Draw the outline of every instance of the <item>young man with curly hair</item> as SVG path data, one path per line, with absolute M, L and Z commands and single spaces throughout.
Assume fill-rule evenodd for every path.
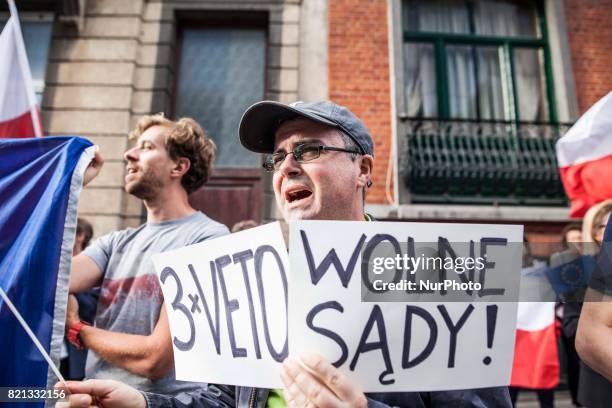
M 126 162 L 125 191 L 142 200 L 147 214 L 147 222 L 138 227 L 112 232 L 99 238 L 81 253 L 73 258 L 70 286 L 70 293 L 79 293 L 96 286 L 102 287 L 94 322 L 81 322 L 78 313 L 78 304 L 72 295 L 69 301 L 66 324 L 67 337 L 75 345 L 89 349 L 85 377 L 118 379 L 141 390 L 172 394 L 197 388 L 195 384 L 174 381 L 172 343 L 161 290 L 150 255 L 228 234 L 227 228 L 191 207 L 187 196 L 206 182 L 210 174 L 215 154 L 215 145 L 193 119 L 188 118 L 172 121 L 160 114 L 142 117 L 129 137 L 136 144 L 123 155 Z M 99 172 L 103 162 L 99 153 L 86 172 L 84 182 L 89 183 Z

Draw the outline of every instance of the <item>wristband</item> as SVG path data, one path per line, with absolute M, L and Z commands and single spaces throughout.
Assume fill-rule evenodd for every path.
M 83 325 L 91 326 L 86 322 L 80 321 L 70 326 L 66 337 L 68 341 L 78 349 L 81 350 L 85 348 L 81 340 L 80 335 Z

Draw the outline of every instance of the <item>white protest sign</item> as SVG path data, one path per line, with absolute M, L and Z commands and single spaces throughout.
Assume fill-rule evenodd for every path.
M 305 351 L 317 351 L 327 358 L 366 392 L 427 391 L 461 389 L 508 385 L 510 379 L 513 357 L 517 307 L 516 301 L 488 301 L 507 291 L 518 297 L 523 233 L 522 226 L 461 224 L 365 222 L 297 221 L 290 224 L 290 251 L 291 281 L 289 293 L 289 318 L 290 354 L 296 356 Z M 391 243 L 433 243 L 440 246 L 437 253 L 451 253 L 453 243 L 468 243 L 471 253 L 460 253 L 465 249 L 457 249 L 455 255 L 474 258 L 470 272 L 459 274 L 457 269 L 443 275 L 449 283 L 471 276 L 480 286 L 469 293 L 482 299 L 470 303 L 439 300 L 431 302 L 390 301 L 372 303 L 362 301 L 362 282 L 369 279 L 367 260 L 365 278 L 362 274 L 362 250 L 364 255 L 382 242 Z M 504 289 L 492 283 L 500 270 Z M 450 292 L 434 290 L 443 300 Z M 397 256 L 401 261 L 401 245 L 395 245 Z M 377 265 L 384 265 L 386 257 Z
M 279 223 L 273 223 L 175 250 L 154 255 L 153 261 L 159 277 L 165 300 L 173 342 L 176 376 L 178 380 L 280 388 L 282 384 L 280 378 L 280 363 L 286 358 L 288 351 L 287 326 L 287 311 L 288 262 L 286 249 Z

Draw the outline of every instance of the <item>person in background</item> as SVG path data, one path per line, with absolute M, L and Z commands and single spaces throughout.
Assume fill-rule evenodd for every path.
M 582 229 L 583 247 L 583 253 L 597 255 L 599 252 L 603 238 L 606 225 L 612 211 L 612 199 L 598 203 L 590 208 L 583 219 Z
M 100 287 L 95 287 L 88 291 L 81 293 L 75 295 L 78 303 L 81 318 L 89 323 L 93 323 L 96 311 L 97 302 L 99 297 Z M 87 349 L 80 350 L 68 342 L 69 362 L 69 369 L 68 376 L 70 379 L 79 380 L 85 378 L 85 366 L 87 355 Z M 92 225 L 86 220 L 82 218 L 78 218 L 77 223 L 77 230 L 74 243 L 73 256 L 80 254 L 84 249 L 88 247 L 94 233 Z
M 256 227 L 260 224 L 250 218 L 249 220 L 244 220 L 238 222 L 232 226 L 231 231 L 233 233 L 237 232 Z M 279 222 L 283 236 L 284 241 L 287 246 L 289 245 L 289 240 L 288 236 L 289 232 L 289 227 L 287 223 L 283 220 L 279 220 Z
M 62 349 L 62 355 L 66 357 L 61 359 L 60 370 L 66 379 L 75 380 L 80 380 L 84 378 L 85 365 L 87 354 L 87 349 L 80 350 L 65 340 Z M 96 307 L 99 294 L 99 288 L 94 288 L 86 292 L 78 294 L 76 296 L 81 316 L 83 320 L 91 323 L 95 315 Z M 93 227 L 86 219 L 78 217 L 77 221 L 77 225 L 73 248 L 73 256 L 80 254 L 88 245 L 93 236 Z
M 245 230 L 259 226 L 258 225 L 258 223 L 251 219 L 247 219 L 249 220 L 244 220 L 238 222 L 232 226 L 231 231 L 233 233 Z
M 85 219 L 79 217 L 77 220 L 77 226 L 75 239 L 73 247 L 73 256 L 80 254 L 89 244 L 92 238 L 94 233 L 92 225 Z
M 560 302 L 557 307 L 557 312 L 558 316 L 561 321 L 561 338 L 567 362 L 567 383 L 573 404 L 578 407 L 582 406 L 578 400 L 578 387 L 580 372 L 580 360 L 575 347 L 575 339 L 578 319 L 582 302 L 570 301 L 568 302 Z M 573 252 L 577 256 L 581 255 L 583 247 L 582 225 L 578 223 L 570 223 L 564 227 L 561 233 L 561 238 L 562 250 Z M 554 253 L 551 257 L 551 265 L 555 265 L 555 257 L 560 256 Z M 572 294 L 570 298 L 576 299 L 576 294 Z
M 521 342 L 521 338 L 517 335 L 515 347 L 515 358 L 513 370 L 516 370 L 517 364 L 522 364 L 522 367 L 527 367 L 528 371 L 532 374 L 535 380 L 541 382 L 549 375 L 551 363 L 557 363 L 550 361 L 550 355 L 546 353 L 536 354 L 534 360 L 526 359 L 517 358 L 528 349 L 536 348 L 539 352 L 548 348 L 541 348 L 541 343 L 534 344 L 530 337 L 525 338 L 526 344 Z M 530 381 L 526 384 L 524 379 L 515 379 L 515 373 L 513 373 L 509 390 L 512 406 L 516 407 L 519 393 L 523 390 L 532 391 L 536 393 L 539 403 L 540 408 L 554 408 L 554 388 L 535 388 L 534 384 Z M 532 273 L 545 265 L 545 262 L 537 260 L 533 255 L 532 246 L 525 235 L 523 241 L 522 275 Z M 555 348 L 554 354 L 554 358 L 557 359 L 556 344 L 556 338 L 550 339 L 546 338 L 545 341 L 550 340 Z M 521 315 L 520 309 L 521 305 L 519 303 L 519 320 Z M 555 312 L 550 308 L 550 314 Z
M 604 240 L 604 234 L 612 212 L 612 200 L 607 200 L 594 206 L 588 210 L 583 222 L 583 237 L 585 241 L 585 249 L 598 256 L 598 266 L 594 271 L 580 315 L 576 336 L 576 349 L 581 359 L 580 375 L 578 389 L 578 401 L 583 405 L 590 408 L 599 408 L 610 407 L 612 400 L 612 302 L 612 285 L 610 281 L 611 268 L 609 247 L 602 247 Z M 612 239 L 610 232 L 606 238 Z
M 573 250 L 578 253 L 582 253 L 583 241 L 582 225 L 578 223 L 570 223 L 564 227 L 561 233 L 561 244 L 563 250 Z

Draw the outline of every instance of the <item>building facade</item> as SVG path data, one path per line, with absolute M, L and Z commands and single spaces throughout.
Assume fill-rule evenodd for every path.
M 100 176 L 83 191 L 79 213 L 93 222 L 97 235 L 122 227 L 139 225 L 145 218 L 141 203 L 123 191 L 124 170 L 123 153 L 130 146 L 126 135 L 141 115 L 163 111 L 169 117 L 191 116 L 198 120 L 218 145 L 217 167 L 212 181 L 190 197 L 195 206 L 229 225 L 249 217 L 259 222 L 277 218 L 269 176 L 261 170 L 261 156 L 246 152 L 239 144 L 236 130 L 242 111 L 261 98 L 283 101 L 330 99 L 347 106 L 363 119 L 374 137 L 376 156 L 372 187 L 367 197 L 368 211 L 381 220 L 525 223 L 527 232 L 536 240 L 550 240 L 568 220 L 568 206 L 559 180 L 553 143 L 581 113 L 612 89 L 612 77 L 607 70 L 612 62 L 612 0 L 94 0 L 18 1 L 27 48 L 41 104 L 44 129 L 48 135 L 81 135 L 98 144 L 107 162 Z

